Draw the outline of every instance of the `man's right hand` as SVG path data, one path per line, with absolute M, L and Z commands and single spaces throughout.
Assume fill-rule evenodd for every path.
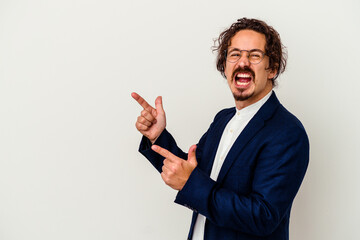
M 130 95 L 143 107 L 143 109 L 139 117 L 138 117 L 135 125 L 139 132 L 141 133 L 150 140 L 152 145 L 166 127 L 166 118 L 162 103 L 162 97 L 160 96 L 156 98 L 155 103 L 155 108 L 148 104 L 141 96 L 134 92 Z

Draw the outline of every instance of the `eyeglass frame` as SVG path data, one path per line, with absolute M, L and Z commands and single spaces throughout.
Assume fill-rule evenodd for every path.
M 247 52 L 247 58 L 249 62 L 255 65 L 261 63 L 262 61 L 265 57 L 266 53 L 263 51 L 259 49 L 244 50 L 240 50 L 240 49 L 234 47 L 229 47 L 227 50 L 225 50 L 225 57 L 226 61 L 230 62 L 231 63 L 235 63 L 239 61 L 242 55 L 242 52 Z M 260 61 L 255 63 L 251 62 L 249 58 L 251 52 L 260 52 L 262 56 Z M 229 52 L 231 53 L 233 51 L 237 51 L 240 52 L 240 55 L 236 61 L 229 61 L 228 58 L 228 54 Z M 232 50 L 230 52 L 229 49 L 229 48 Z

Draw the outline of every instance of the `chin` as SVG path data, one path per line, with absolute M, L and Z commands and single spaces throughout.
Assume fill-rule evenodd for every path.
M 252 88 L 248 88 L 246 89 L 237 89 L 233 91 L 233 96 L 236 101 L 243 101 L 247 100 L 253 96 L 254 94 L 254 90 Z
M 249 94 L 237 94 L 233 93 L 234 99 L 237 101 L 243 101 L 247 100 L 253 96 L 253 93 Z

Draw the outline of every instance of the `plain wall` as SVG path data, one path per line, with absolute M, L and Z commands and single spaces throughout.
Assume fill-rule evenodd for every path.
M 319 240 L 360 239 L 360 194 L 359 93 L 360 46 L 360 3 L 356 0 L 330 1 L 228 1 L 184 0 L 180 1 L 160 0 L 147 1 L 83 0 L 42 1 L 38 0 L 0 0 L 0 240 L 61 240 L 65 239 L 108 240 L 122 239 L 179 240 L 186 238 L 190 222 L 191 210 L 173 203 L 176 193 L 162 182 L 161 177 L 137 151 L 141 136 L 133 126 L 142 108 L 129 96 L 135 90 L 151 103 L 162 94 L 168 122 L 167 126 L 184 150 L 196 142 L 207 129 L 215 114 L 223 108 L 235 106 L 225 81 L 215 69 L 215 55 L 210 51 L 215 37 L 240 17 L 260 18 L 278 30 L 288 50 L 288 68 L 278 81 L 278 86 L 275 90 L 282 103 L 301 120 L 307 130 L 311 145 L 310 165 L 302 186 L 294 202 L 291 219 L 290 236 L 292 240 Z

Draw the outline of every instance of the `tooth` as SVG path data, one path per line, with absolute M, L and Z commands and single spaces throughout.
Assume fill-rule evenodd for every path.
M 237 84 L 241 86 L 247 85 L 248 83 L 249 82 L 244 82 L 236 81 Z
M 243 73 L 239 73 L 238 75 L 237 73 L 237 77 L 242 78 L 251 78 L 250 74 Z

